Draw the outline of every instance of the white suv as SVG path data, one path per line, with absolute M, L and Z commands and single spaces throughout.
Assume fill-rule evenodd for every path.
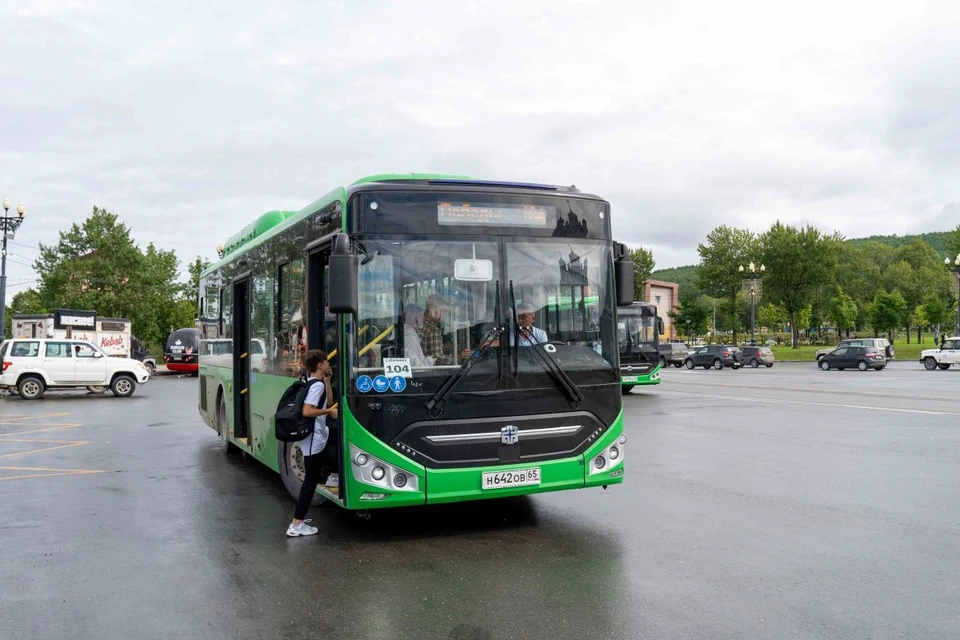
M 14 388 L 22 399 L 36 399 L 41 397 L 48 388 L 65 388 L 88 387 L 92 392 L 108 386 L 117 397 L 130 397 L 134 392 L 137 384 L 145 384 L 151 376 L 141 361 L 128 358 L 110 357 L 89 342 L 73 340 L 31 339 L 11 339 L 0 345 L 0 387 Z
M 943 369 L 947 369 L 953 364 L 960 366 L 960 337 L 950 337 L 945 340 L 941 348 L 928 349 L 921 351 L 920 361 L 927 370 Z

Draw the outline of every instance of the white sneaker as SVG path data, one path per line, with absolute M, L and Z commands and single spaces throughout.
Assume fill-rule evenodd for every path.
M 337 473 L 331 473 L 328 477 L 327 481 L 325 482 L 325 486 L 333 488 L 339 486 L 339 481 Z
M 314 535 L 318 533 L 318 528 L 306 524 L 312 520 L 308 519 L 302 521 L 298 526 L 291 523 L 288 527 L 286 534 L 289 537 L 293 537 Z

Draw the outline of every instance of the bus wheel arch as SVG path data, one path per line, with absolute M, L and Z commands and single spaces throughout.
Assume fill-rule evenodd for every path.
M 285 442 L 277 441 L 278 467 L 284 485 L 294 499 L 298 498 L 305 471 L 303 464 L 303 457 L 298 444 L 294 442 Z M 316 492 L 311 501 L 311 506 L 318 506 L 327 501 L 325 497 Z
M 217 431 L 220 441 L 220 450 L 226 454 L 235 454 L 239 449 L 229 440 L 229 429 L 227 421 L 226 404 L 222 386 L 217 391 L 216 410 L 216 416 L 215 418 Z

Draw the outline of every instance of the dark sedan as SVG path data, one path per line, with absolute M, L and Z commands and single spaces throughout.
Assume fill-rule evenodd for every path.
M 856 368 L 862 371 L 873 369 L 879 370 L 884 368 L 887 362 L 882 350 L 875 347 L 850 346 L 852 347 L 839 347 L 832 352 L 820 357 L 819 367 L 825 371 L 832 369 L 844 370 L 846 368 Z
M 699 365 L 707 369 L 711 368 L 720 369 L 727 367 L 737 369 L 741 367 L 743 362 L 741 352 L 735 347 L 727 345 L 709 345 L 699 348 L 688 354 L 684 361 L 684 365 L 689 369 L 693 369 Z

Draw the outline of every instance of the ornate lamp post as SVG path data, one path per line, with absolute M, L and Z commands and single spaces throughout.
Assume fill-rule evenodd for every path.
M 765 266 L 761 264 L 758 271 L 755 266 L 755 262 L 750 262 L 746 270 L 743 265 L 739 265 L 739 271 L 742 276 L 750 281 L 751 322 L 751 345 L 756 345 L 755 332 L 755 311 L 756 289 L 756 280 L 760 279 L 765 271 Z
M 6 274 L 7 240 L 13 238 L 15 232 L 22 223 L 26 211 L 23 204 L 17 204 L 16 209 L 17 217 L 7 216 L 12 203 L 8 199 L 4 199 L 2 203 L 4 214 L 0 221 L 0 235 L 2 235 L 2 250 L 0 250 L 0 341 L 5 340 L 5 306 L 6 284 Z
M 951 265 L 950 257 L 944 258 L 944 264 L 948 270 L 955 272 L 957 274 L 958 288 L 958 303 L 957 314 L 956 335 L 960 335 L 960 255 L 959 253 Z

